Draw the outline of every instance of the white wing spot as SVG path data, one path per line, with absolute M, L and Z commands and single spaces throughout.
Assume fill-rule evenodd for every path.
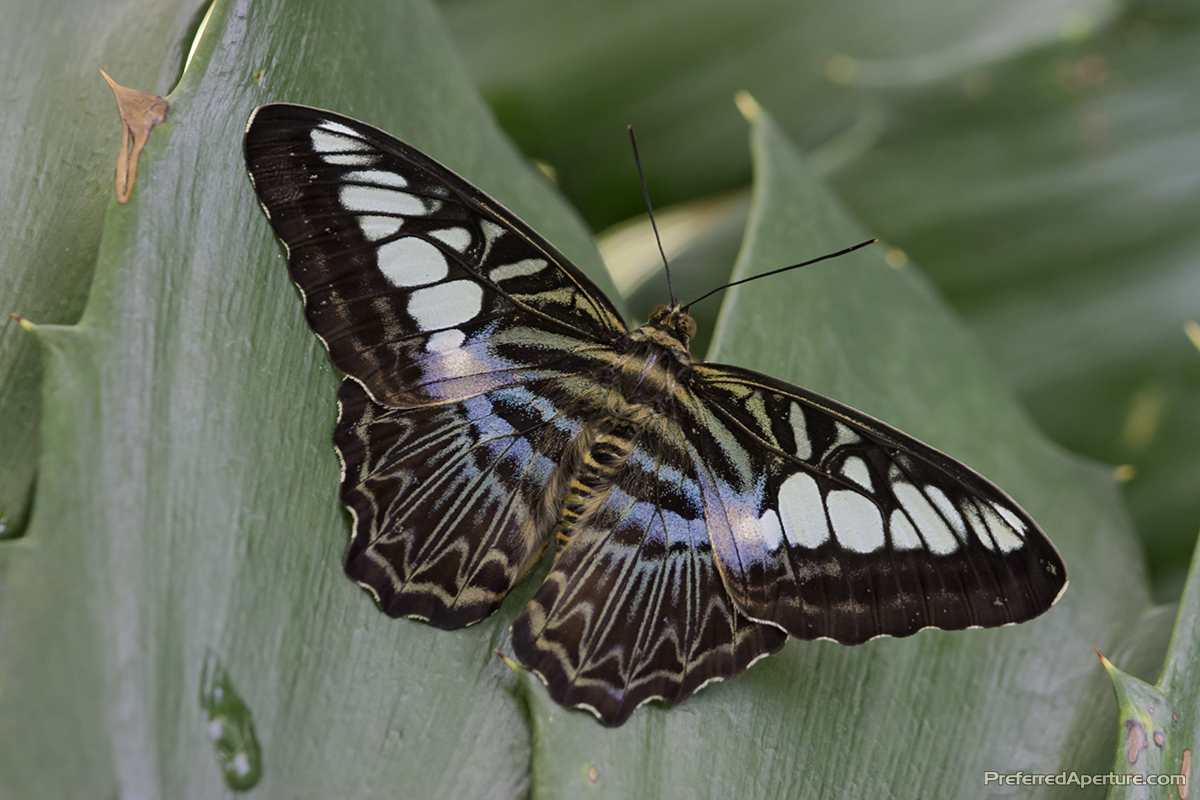
M 493 269 L 489 272 L 489 278 L 496 283 L 512 278 L 533 275 L 543 270 L 549 264 L 545 259 L 532 258 L 509 264 L 500 266 Z
M 859 443 L 861 440 L 859 436 L 849 428 L 840 422 L 836 422 L 837 437 L 831 448 L 832 449 L 846 445 Z
M 351 151 L 361 152 L 368 149 L 367 145 L 355 136 L 354 131 L 336 123 L 326 123 L 320 126 L 313 128 L 310 133 L 313 150 L 320 154 Z
M 958 510 L 950 500 L 937 486 L 927 486 L 925 492 L 941 512 L 954 530 L 961 538 L 965 538 L 966 534 L 965 524 Z
M 1007 510 L 993 504 L 1000 516 L 993 515 L 987 505 L 982 505 L 982 511 L 991 533 L 1001 551 L 1007 553 L 1022 548 L 1025 543 L 1020 534 L 1021 528 L 1014 528 L 1007 523 L 1011 519 L 1020 522 L 1017 517 L 1010 512 L 1004 514 Z
M 483 295 L 481 286 L 469 280 L 456 280 L 419 289 L 412 292 L 408 304 L 408 311 L 422 331 L 429 331 L 458 326 L 476 317 L 481 312 Z
M 798 547 L 814 548 L 825 542 L 829 537 L 829 529 L 820 492 L 815 480 L 805 473 L 796 473 L 786 479 L 780 487 L 777 501 L 783 528 L 789 543 Z
M 506 229 L 488 220 L 481 220 L 480 226 L 484 236 L 484 251 L 480 258 L 480 263 L 487 263 L 489 255 L 495 243 L 506 231 Z
M 414 237 L 405 237 L 380 246 L 377 252 L 378 265 L 385 278 L 393 285 L 399 287 L 421 286 L 446 278 L 449 273 L 446 258 L 438 248 L 425 240 Z
M 857 492 L 842 490 L 829 493 L 826 501 L 829 515 L 836 538 L 843 547 L 852 551 L 862 553 L 870 553 L 882 548 L 885 542 L 882 516 L 879 510 L 873 502 Z
M 901 551 L 923 548 L 923 544 L 912 524 L 902 510 L 897 509 L 892 512 L 889 521 L 891 536 L 891 543 L 894 550 Z
M 371 183 L 378 185 L 402 189 L 408 187 L 408 181 L 402 176 L 394 172 L 382 170 L 362 170 L 349 173 L 344 176 L 344 181 Z
M 325 154 L 321 156 L 322 160 L 326 163 L 332 166 L 361 167 L 368 167 L 374 165 L 378 159 L 378 155 L 370 153 L 349 154 L 343 153 L 337 153 L 333 154 Z
M 920 491 L 912 483 L 893 483 L 893 492 L 925 541 L 931 551 L 936 554 L 944 555 L 952 553 L 959 548 L 959 543 L 943 519 Z
M 429 352 L 441 352 L 458 349 L 462 344 L 465 339 L 465 335 L 462 331 L 455 329 L 448 329 L 439 331 L 430 336 L 427 342 L 426 349 Z
M 358 218 L 359 225 L 365 237 L 370 241 L 376 241 L 393 235 L 398 232 L 403 223 L 403 218 L 371 215 L 365 215 Z
M 481 225 L 486 241 L 489 245 L 493 243 L 505 233 L 506 229 L 488 220 L 482 220 Z
M 783 538 L 783 533 L 779 516 L 772 509 L 767 509 L 760 518 L 760 530 L 763 543 L 768 550 L 773 552 L 778 550 Z
M 423 216 L 427 211 L 425 203 L 419 198 L 407 193 L 378 187 L 355 184 L 341 186 L 339 199 L 343 207 L 350 211 L 410 216 Z
M 1007 508 L 997 503 L 990 503 L 1000 516 L 1007 521 L 1012 529 L 1019 535 L 1025 534 L 1026 524 L 1015 514 Z
M 432 231 L 428 235 L 441 241 L 460 253 L 465 252 L 470 246 L 472 242 L 472 235 L 468 229 L 460 227 L 444 229 Z
M 795 456 L 803 460 L 809 460 L 812 456 L 812 444 L 807 432 L 806 418 L 799 404 L 793 403 L 789 413 L 789 420 L 793 430 L 795 442 Z
M 841 469 L 843 476 L 864 488 L 870 491 L 874 489 L 869 470 L 865 461 L 855 455 L 846 459 L 843 463 Z
M 974 533 L 987 550 L 995 550 L 996 546 L 991 535 L 989 535 L 988 526 L 979 508 L 974 503 L 966 503 L 963 508 L 963 513 L 966 520 L 968 530 Z M 984 513 L 995 514 L 989 509 L 984 509 Z M 996 521 L 1000 523 L 1000 518 L 995 516 Z
M 319 127 L 330 132 L 356 138 L 359 136 L 358 132 L 352 128 L 332 120 L 324 120 Z

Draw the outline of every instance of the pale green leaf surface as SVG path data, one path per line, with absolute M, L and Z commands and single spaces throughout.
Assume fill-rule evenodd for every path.
M 1106 796 L 1112 800 L 1130 800 L 1137 798 L 1178 797 L 1166 786 L 1150 785 L 1149 781 L 1160 781 L 1162 776 L 1179 773 L 1182 765 L 1182 749 L 1195 747 L 1194 725 L 1185 722 L 1181 727 L 1178 707 L 1155 687 L 1131 676 L 1105 661 L 1105 666 L 1112 681 L 1118 708 L 1118 743 L 1116 757 L 1110 774 L 1115 778 L 1104 777 L 1100 785 L 1110 785 Z
M 30 534 L 7 549 L 0 619 L 0 798 L 213 797 L 224 791 L 199 700 L 204 655 L 215 652 L 253 716 L 264 764 L 257 797 L 569 797 L 594 788 L 603 796 L 979 796 L 984 769 L 1103 769 L 1111 763 L 1114 705 L 1088 645 L 1110 646 L 1146 607 L 1145 580 L 1120 507 L 1107 480 L 1038 438 L 923 282 L 880 266 L 878 252 L 734 291 L 716 338 L 719 358 L 776 374 L 860 407 L 960 457 L 1004 486 L 1038 518 L 1063 551 L 1073 586 L 1048 616 L 1016 628 L 884 640 L 859 648 L 796 641 L 734 682 L 714 685 L 676 709 L 648 706 L 617 732 L 549 703 L 536 680 L 517 679 L 493 654 L 536 576 L 489 621 L 456 633 L 386 618 L 340 573 L 349 520 L 336 504 L 337 463 L 329 443 L 336 376 L 304 321 L 278 245 L 254 202 L 241 162 L 241 130 L 253 106 L 283 99 L 321 105 L 362 118 L 420 145 L 508 205 L 602 282 L 588 234 L 497 133 L 469 87 L 436 18 L 424 4 L 363 3 L 336 6 L 220 3 L 195 62 L 172 97 L 172 117 L 151 137 L 131 204 L 108 209 L 95 283 L 81 324 L 37 331 L 46 366 L 43 475 Z M 758 167 L 754 219 L 738 270 L 755 272 L 864 238 L 862 230 L 816 183 L 769 124 L 755 132 Z
M 97 2 L 90 0 L 7 0 L 0 15 L 0 141 L 4 141 L 4 157 L 0 159 L 0 359 L 0 533 L 0 539 L 18 535 L 24 527 L 38 457 L 39 365 L 34 344 L 9 315 L 14 312 L 40 323 L 67 323 L 77 321 L 87 296 L 106 203 L 113 191 L 113 171 L 119 140 L 114 100 L 97 69 L 103 67 L 120 82 L 162 94 L 176 80 L 184 62 L 181 47 L 200 0 Z
M 984 795 L 983 772 L 1105 770 L 1114 736 L 1101 722 L 1113 709 L 1090 645 L 1116 639 L 1147 604 L 1146 584 L 1131 531 L 1109 478 L 1043 440 L 987 367 L 967 336 L 918 275 L 884 267 L 879 247 L 827 264 L 731 290 L 709 356 L 790 379 L 885 419 L 966 461 L 1010 491 L 1041 523 L 1063 552 L 1072 584 L 1058 605 L 1037 621 L 1006 629 L 955 633 L 925 632 L 904 640 L 883 639 L 852 649 L 828 642 L 790 642 L 781 654 L 767 659 L 733 682 L 711 686 L 678 708 L 645 707 L 618 731 L 604 731 L 587 717 L 555 707 L 535 680 L 527 681 L 535 726 L 533 777 L 536 797 L 576 797 L 592 787 L 603 797 L 943 797 Z M 742 276 L 839 248 L 864 238 L 862 229 L 820 185 L 768 117 L 754 124 L 756 179 L 751 221 L 735 274 Z
M 0 798 L 215 797 L 224 792 L 199 699 L 204 654 L 215 652 L 252 713 L 264 759 L 257 797 L 511 797 L 526 791 L 529 738 L 520 705 L 511 697 L 512 673 L 491 653 L 508 621 L 499 617 L 450 636 L 419 623 L 389 620 L 340 571 L 349 520 L 336 501 L 338 466 L 330 442 L 337 377 L 303 321 L 298 294 L 285 275 L 283 252 L 255 201 L 242 161 L 241 135 L 250 111 L 262 102 L 286 100 L 331 106 L 397 132 L 487 188 L 594 273 L 599 262 L 588 233 L 498 132 L 468 83 L 434 12 L 425 3 L 362 2 L 349 5 L 222 2 L 143 157 L 132 202 L 108 208 L 94 286 L 79 325 L 37 329 L 45 366 L 42 477 L 30 533 L 9 548 L 0 618 Z
M 1194 553 L 1188 580 L 1174 617 L 1174 629 L 1160 676 L 1154 686 L 1106 663 L 1117 699 L 1119 714 L 1117 724 L 1118 744 L 1112 772 L 1117 775 L 1157 776 L 1186 774 L 1189 779 L 1197 772 L 1191 761 L 1200 751 L 1200 719 L 1196 716 L 1200 705 L 1200 547 Z M 1167 789 L 1157 786 L 1122 785 L 1111 788 L 1107 796 L 1112 800 L 1171 796 L 1180 797 L 1179 788 L 1168 796 Z

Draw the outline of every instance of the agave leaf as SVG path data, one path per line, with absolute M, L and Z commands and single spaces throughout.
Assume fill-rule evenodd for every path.
M 75 0 L 17 0 L 5 5 L 4 25 L 0 27 L 0 69 L 5 87 L 4 112 L 0 117 L 0 140 L 4 141 L 6 156 L 0 163 L 0 454 L 0 540 L 17 536 L 24 530 L 37 466 L 40 370 L 34 343 L 9 316 L 12 312 L 41 323 L 68 323 L 78 320 L 90 285 L 107 197 L 111 194 L 118 136 L 109 136 L 115 115 L 111 94 L 105 90 L 97 67 L 105 67 L 122 79 L 165 93 L 182 69 L 181 43 L 200 3 L 195 0 L 167 2 L 95 2 Z
M 205 658 L 212 651 L 252 717 L 263 759 L 258 794 L 290 798 L 394 796 L 397 786 L 409 797 L 511 797 L 525 791 L 529 745 L 519 704 L 511 696 L 512 673 L 491 652 L 506 624 L 499 618 L 450 636 L 418 623 L 390 621 L 339 570 L 349 522 L 336 501 L 338 466 L 330 442 L 337 377 L 303 320 L 297 293 L 287 279 L 283 253 L 255 201 L 242 162 L 241 135 L 251 109 L 262 102 L 286 100 L 331 106 L 387 127 L 447 161 L 544 229 L 586 268 L 600 263 L 589 235 L 536 171 L 501 137 L 471 88 L 432 9 L 426 3 L 218 3 L 190 67 L 170 96 L 171 114 L 150 136 L 130 203 L 107 210 L 95 281 L 79 324 L 36 328 L 45 367 L 42 478 L 30 533 L 7 553 L 0 659 L 0 797 L 213 797 L 223 785 L 201 700 Z
M 997 630 L 948 633 L 927 631 L 903 640 L 878 640 L 852 649 L 828 642 L 795 642 L 732 682 L 711 686 L 678 708 L 646 707 L 618 731 L 600 730 L 589 718 L 554 707 L 536 681 L 527 682 L 535 728 L 534 786 L 541 797 L 575 796 L 592 785 L 613 796 L 706 797 L 841 797 L 848 793 L 888 797 L 981 796 L 985 772 L 1054 772 L 1065 763 L 1103 772 L 1111 744 L 1111 730 L 1098 729 L 1091 714 L 1105 690 L 1089 644 L 1119 638 L 1148 602 L 1145 575 L 1128 565 L 1138 563 L 1134 538 L 1108 475 L 1052 446 L 1037 433 L 944 305 L 914 271 L 888 268 L 878 247 L 841 260 L 736 288 L 728 296 L 710 355 L 798 382 L 888 420 L 971 464 L 1003 486 L 1036 517 L 1058 545 L 1071 572 L 1072 585 L 1058 605 L 1036 621 Z M 750 275 L 865 239 L 863 228 L 820 183 L 767 115 L 756 111 L 752 121 L 756 177 L 751 217 L 735 276 Z

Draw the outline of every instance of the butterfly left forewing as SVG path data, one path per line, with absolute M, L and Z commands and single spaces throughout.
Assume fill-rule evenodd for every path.
M 259 108 L 248 123 L 244 144 L 246 163 L 257 195 L 288 251 L 290 275 L 303 292 L 308 323 L 327 346 L 335 366 L 362 384 L 377 402 L 397 407 L 454 401 L 495 388 L 541 379 L 563 369 L 565 354 L 605 347 L 627 330 L 604 294 L 557 250 L 508 211 L 459 176 L 408 145 L 364 123 L 326 111 L 282 103 Z
M 1033 618 L 1048 609 L 1066 586 L 1065 568 L 1054 546 L 1031 518 L 1000 489 L 959 462 L 862 413 L 789 384 L 736 367 L 696 364 L 696 403 L 688 408 L 695 422 L 688 426 L 708 511 L 714 552 L 725 584 L 740 610 L 753 618 L 776 623 L 798 638 L 828 638 L 852 645 L 880 635 L 905 636 L 927 627 L 955 629 L 1004 625 Z
M 308 323 L 328 348 L 332 362 L 350 378 L 340 389 L 341 412 L 334 439 L 343 463 L 341 498 L 357 519 L 345 566 L 348 575 L 372 592 L 387 614 L 420 617 L 443 628 L 469 624 L 489 614 L 536 558 L 547 540 L 562 494 L 556 487 L 565 451 L 580 422 L 570 414 L 573 376 L 591 376 L 612 358 L 611 344 L 627 330 L 605 295 L 550 244 L 483 192 L 414 148 L 362 122 L 319 109 L 283 104 L 260 107 L 250 118 L 244 141 L 246 163 L 255 190 L 274 228 L 287 247 L 289 272 L 303 294 Z

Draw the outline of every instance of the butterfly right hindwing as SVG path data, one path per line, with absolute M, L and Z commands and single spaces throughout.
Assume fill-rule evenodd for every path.
M 563 491 L 561 463 L 571 442 L 582 433 L 583 423 L 554 405 L 567 396 L 561 381 L 505 388 L 452 403 L 408 409 L 387 408 L 373 402 L 356 382 L 347 378 L 339 390 L 340 415 L 333 440 L 345 467 L 340 499 L 354 514 L 356 524 L 344 564 L 347 575 L 373 593 L 383 610 L 390 615 L 418 617 L 446 630 L 472 624 L 491 614 L 543 551 L 557 517 Z
M 610 727 L 622 724 L 635 709 L 653 698 L 676 704 L 710 682 L 735 677 L 761 657 L 781 650 L 788 635 L 776 625 L 759 623 L 742 614 L 725 590 L 714 559 L 700 487 L 681 432 L 676 426 L 652 426 L 637 433 L 611 483 L 600 490 L 575 524 L 570 538 L 539 591 L 513 623 L 513 651 L 521 661 L 542 676 L 553 699 L 563 705 L 589 708 Z

